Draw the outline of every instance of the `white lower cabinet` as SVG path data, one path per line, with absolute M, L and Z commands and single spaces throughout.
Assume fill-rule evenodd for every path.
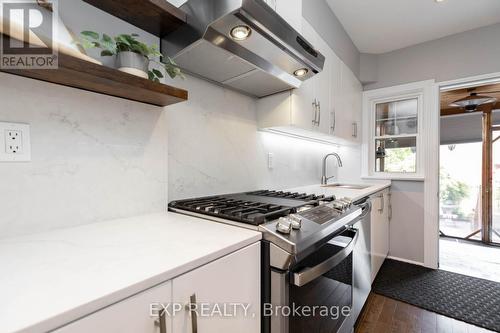
M 196 301 L 196 316 L 188 311 L 182 312 L 173 318 L 173 333 L 194 333 L 196 327 L 198 333 L 217 333 L 221 332 L 260 333 L 260 244 L 255 244 L 251 246 L 181 276 L 173 280 L 173 300 L 178 303 L 185 304 Z
M 391 207 L 390 200 L 390 189 L 386 189 L 371 196 L 372 205 L 371 220 L 371 247 L 372 283 L 375 278 L 382 265 L 389 253 L 389 238 L 390 216 Z
M 93 332 L 102 333 L 217 333 L 221 332 L 260 333 L 260 321 L 261 283 L 260 266 L 260 242 L 249 246 L 191 271 L 185 274 L 112 305 L 58 329 L 52 332 L 61 333 L 86 333 Z M 168 311 L 161 319 L 156 310 L 162 308 L 160 304 L 167 306 Z M 154 309 L 151 317 L 151 303 Z M 178 310 L 173 314 L 174 306 Z
M 91 332 L 104 333 L 154 333 L 171 332 L 171 318 L 168 316 L 164 316 L 162 323 L 164 330 L 160 330 L 160 324 L 159 317 L 155 316 L 150 316 L 151 303 L 162 304 L 171 304 L 172 284 L 170 280 L 158 286 L 150 289 L 101 310 L 54 331 L 57 333 L 87 333 Z

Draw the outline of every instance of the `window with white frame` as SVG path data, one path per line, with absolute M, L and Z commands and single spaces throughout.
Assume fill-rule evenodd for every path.
M 390 92 L 384 91 L 380 94 L 369 92 L 365 95 L 364 127 L 365 131 L 364 141 L 366 161 L 363 174 L 369 177 L 388 179 L 422 179 L 423 175 L 422 160 L 422 127 L 423 91 L 419 89 L 412 92 L 404 91 L 399 94 L 395 91 Z
M 418 97 L 409 99 L 379 103 L 375 103 L 375 133 L 372 144 L 375 146 L 374 153 L 374 172 L 379 173 L 417 173 L 417 153 L 418 129 Z

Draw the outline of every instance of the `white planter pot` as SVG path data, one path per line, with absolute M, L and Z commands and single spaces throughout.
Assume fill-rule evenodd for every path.
M 121 71 L 144 78 L 148 78 L 149 60 L 148 58 L 140 54 L 133 52 L 125 51 L 127 52 L 119 52 L 116 56 L 116 67 Z

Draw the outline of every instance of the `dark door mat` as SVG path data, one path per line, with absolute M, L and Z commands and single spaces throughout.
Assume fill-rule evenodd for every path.
M 373 284 L 373 291 L 378 294 L 404 302 L 446 316 L 494 331 L 500 332 L 500 283 L 440 270 L 434 270 L 415 265 L 388 259 L 384 263 Z

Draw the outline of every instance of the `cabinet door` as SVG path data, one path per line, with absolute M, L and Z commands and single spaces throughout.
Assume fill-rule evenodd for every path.
M 329 135 L 331 130 L 332 101 L 331 96 L 332 88 L 331 90 L 332 80 L 332 64 L 336 58 L 334 53 L 326 42 L 318 35 L 316 39 L 316 47 L 325 57 L 325 61 L 323 71 L 318 74 L 314 77 L 314 90 L 315 96 L 319 104 L 318 125 L 319 132 Z
M 187 2 L 187 0 L 168 0 L 166 1 L 177 7 L 179 7 L 183 5 L 183 4 Z
M 303 82 L 299 88 L 292 91 L 292 101 L 291 106 L 292 110 L 292 125 L 299 128 L 311 131 L 317 131 L 318 127 L 315 122 L 318 120 L 317 108 L 314 106 L 317 101 L 315 94 L 316 81 L 318 80 L 318 75 L 317 75 Z M 302 21 L 303 37 L 311 43 L 317 49 L 317 34 L 311 25 L 304 19 Z
M 347 97 L 348 95 L 347 107 L 349 116 L 348 119 L 351 131 L 347 135 L 346 139 L 357 143 L 361 143 L 361 131 L 362 103 L 362 86 L 360 82 L 357 78 L 352 72 L 349 68 L 347 68 L 344 77 L 348 78 L 346 84 L 348 92 Z
M 376 194 L 372 198 L 373 206 L 371 218 L 372 218 L 371 236 L 372 262 L 372 281 L 373 281 L 388 254 L 389 250 L 389 198 L 390 200 L 389 192 L 386 190 Z
M 276 9 L 277 13 L 289 23 L 297 32 L 302 33 L 302 0 L 276 0 Z
M 182 304 L 190 304 L 191 312 L 187 309 L 173 318 L 173 333 L 193 333 L 195 324 L 198 332 L 222 332 L 255 333 L 260 332 L 260 242 L 192 271 L 173 280 L 173 300 Z M 246 317 L 242 304 L 249 307 Z M 222 311 L 226 310 L 225 316 L 216 311 L 217 307 Z M 235 304 L 235 309 L 231 306 Z
M 336 118 L 335 136 L 349 141 L 360 142 L 360 125 L 362 102 L 362 86 L 350 69 L 342 62 L 340 64 L 340 85 L 338 91 L 334 98 L 334 106 Z M 352 135 L 357 134 L 357 136 Z
M 338 117 L 341 110 L 340 106 L 340 102 L 343 96 L 341 89 L 341 66 L 342 62 L 336 55 L 332 50 L 330 55 L 331 59 L 330 64 L 330 108 L 327 116 L 329 121 L 328 122 L 328 130 L 327 134 L 332 136 L 336 136 L 339 129 L 339 121 Z
M 161 304 L 167 306 L 171 301 L 171 282 L 169 281 L 159 286 L 152 288 L 132 297 L 103 309 L 52 332 L 59 333 L 84 333 L 95 332 L 118 333 L 160 333 L 160 323 L 159 319 L 156 315 L 156 309 L 161 309 Z M 171 316 L 164 312 L 165 316 L 161 324 L 165 325 L 166 332 L 172 332 L 171 327 Z M 150 315 L 151 306 L 153 306 L 155 316 Z
M 275 11 L 277 10 L 277 0 L 264 0 L 265 3 Z

